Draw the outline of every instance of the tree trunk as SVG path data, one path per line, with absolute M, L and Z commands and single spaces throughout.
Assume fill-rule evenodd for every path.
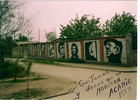
M 29 77 L 28 75 L 27 84 L 27 96 L 29 99 Z

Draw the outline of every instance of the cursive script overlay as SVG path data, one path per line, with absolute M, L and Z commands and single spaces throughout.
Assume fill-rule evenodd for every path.
M 127 77 L 121 77 L 122 73 L 120 72 L 116 72 L 112 73 L 108 71 L 106 71 L 100 74 L 96 73 L 91 74 L 90 76 L 83 80 L 80 80 L 78 83 L 80 88 L 84 88 L 81 90 L 85 89 L 83 90 L 87 92 L 90 91 L 94 91 L 92 95 L 98 96 L 103 93 L 107 93 L 108 94 L 108 98 L 112 98 L 115 94 L 119 96 L 116 96 L 120 99 L 125 95 L 130 92 L 132 91 L 132 89 L 131 85 L 132 81 L 131 78 Z M 83 93 L 79 91 L 75 93 L 77 94 L 76 95 L 74 99 L 72 100 L 80 99 L 80 97 L 82 94 Z

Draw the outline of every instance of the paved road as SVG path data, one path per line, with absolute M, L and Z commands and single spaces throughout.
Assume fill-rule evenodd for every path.
M 72 93 L 65 95 L 52 98 L 50 99 L 53 100 L 79 100 L 77 99 L 86 100 L 88 99 L 93 100 L 136 100 L 136 77 L 137 73 L 136 72 L 130 73 L 121 73 L 112 71 L 89 69 L 80 68 L 76 68 L 75 69 L 73 64 L 73 67 L 67 67 L 63 66 L 51 65 L 40 64 L 34 63 L 32 67 L 32 71 L 37 72 L 46 75 L 48 75 L 63 78 L 67 79 L 71 81 L 75 81 L 78 83 L 73 93 Z M 79 66 L 83 66 L 80 63 Z M 77 65 L 74 66 L 78 66 L 78 65 Z M 87 64 L 86 66 L 88 66 Z M 99 65 L 98 67 L 100 67 Z M 131 70 L 130 68 L 129 70 Z M 94 68 L 94 65 L 93 66 Z

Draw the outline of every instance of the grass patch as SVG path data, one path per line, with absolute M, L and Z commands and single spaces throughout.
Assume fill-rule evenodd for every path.
M 36 77 L 35 78 L 31 78 L 28 80 L 33 81 L 37 81 L 45 79 L 46 79 L 48 78 Z M 27 78 L 23 78 L 25 79 L 17 79 L 16 82 L 17 83 L 27 82 Z M 5 81 L 1 81 L 0 83 L 15 83 L 15 81 L 13 80 L 9 80 Z
M 27 82 L 27 79 L 17 79 L 16 82 L 17 83 Z M 10 83 L 15 83 L 15 81 L 14 80 L 10 80 L 8 81 L 3 81 L 1 82 Z
M 41 60 L 33 60 L 34 63 L 40 63 L 44 64 L 57 65 L 61 65 L 58 63 L 56 63 L 53 61 Z
M 44 79 L 48 79 L 46 78 L 36 77 L 38 78 L 33 78 L 32 81 L 36 81 Z
M 33 62 L 38 63 L 46 64 L 55 65 L 60 65 L 60 63 L 55 63 L 58 62 L 62 62 L 75 63 L 86 63 L 84 60 L 80 59 L 34 59 Z M 23 60 L 22 59 L 22 61 L 23 61 Z
M 41 97 L 44 93 L 47 93 L 47 91 L 40 88 L 30 88 L 29 91 L 29 98 L 27 96 L 27 90 L 25 89 L 18 92 L 14 93 L 8 97 L 8 99 L 12 98 L 17 99 L 26 99 L 32 98 L 33 99 L 37 97 Z

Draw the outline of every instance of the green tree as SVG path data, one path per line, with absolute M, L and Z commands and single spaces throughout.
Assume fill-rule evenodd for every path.
M 32 61 L 31 61 L 27 59 L 24 61 L 24 63 L 25 65 L 28 78 L 27 79 L 27 97 L 29 97 L 29 80 L 31 69 L 32 63 L 33 65 Z
M 126 35 L 128 33 L 132 34 L 132 36 L 136 36 L 137 34 L 137 25 L 136 21 L 135 16 L 133 16 L 129 13 L 123 12 L 121 15 L 116 13 L 115 16 L 112 17 L 111 20 L 107 20 L 103 26 L 103 33 L 105 33 L 105 35 L 110 36 L 122 35 Z
M 12 43 L 14 38 L 16 38 L 17 34 L 28 34 L 32 31 L 27 28 L 30 26 L 31 26 L 31 19 L 32 17 L 28 19 L 25 18 L 23 13 L 22 13 L 21 9 L 23 5 L 23 2 L 11 0 L 5 1 L 6 0 L 2 0 L 1 2 L 0 0 L 0 64 L 1 66 L 3 62 L 4 64 L 4 55 L 8 53 L 6 52 L 9 52 L 9 47 L 13 47 Z M 9 40 L 6 39 L 10 38 Z M 11 43 L 11 44 L 7 44 L 9 43 Z M 8 43 L 7 42 L 8 40 Z M 12 48 L 11 49 L 12 51 Z
M 63 39 L 78 39 L 89 38 L 98 37 L 102 36 L 101 31 L 101 25 L 99 19 L 100 21 L 100 18 L 96 18 L 93 16 L 91 16 L 91 19 L 88 19 L 89 16 L 87 15 L 83 15 L 80 20 L 78 17 L 78 14 L 74 20 L 72 19 L 73 20 L 69 21 L 71 23 L 65 26 L 61 25 L 59 26 L 61 26 L 60 31 L 61 29 L 60 38 Z
M 18 42 L 19 41 L 28 41 L 29 40 L 28 37 L 27 37 L 23 35 L 21 33 L 16 41 Z
M 55 32 L 48 32 L 48 34 L 45 30 L 46 35 L 45 33 L 47 41 L 48 42 L 52 42 L 50 41 L 56 40 L 56 36 Z

